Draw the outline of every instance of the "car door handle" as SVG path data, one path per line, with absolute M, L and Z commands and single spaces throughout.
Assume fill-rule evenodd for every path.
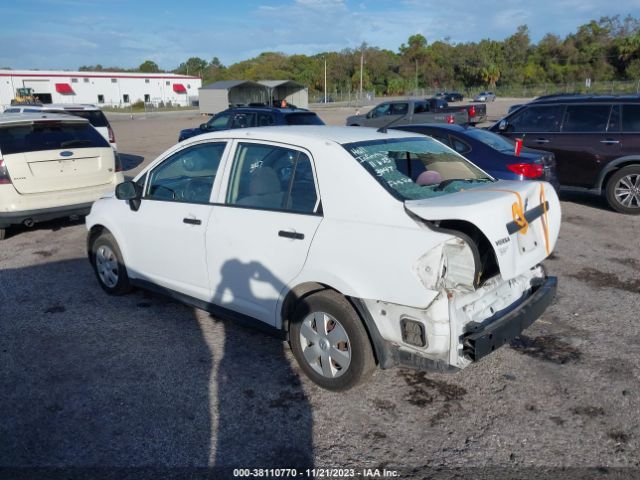
M 183 218 L 183 223 L 193 225 L 201 225 L 201 220 L 196 218 Z
M 545 144 L 550 143 L 550 140 L 546 139 L 539 138 L 534 141 L 538 144 Z
M 606 140 L 601 140 L 600 143 L 610 145 L 618 144 L 621 142 L 617 140 L 612 140 L 608 139 Z
M 303 240 L 304 238 L 304 234 L 293 231 L 289 231 L 281 230 L 278 232 L 278 236 L 286 238 L 296 239 L 299 240 Z

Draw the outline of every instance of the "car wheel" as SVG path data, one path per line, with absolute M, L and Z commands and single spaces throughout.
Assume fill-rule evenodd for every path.
M 6 237 L 7 229 L 5 228 L 0 228 L 0 240 L 4 240 Z
M 293 353 L 301 368 L 310 379 L 323 388 L 335 391 L 342 391 L 350 389 L 371 375 L 375 367 L 375 361 L 369 337 L 359 316 L 351 304 L 340 294 L 330 289 L 313 294 L 301 300 L 295 309 L 290 330 L 290 342 Z
M 606 185 L 606 198 L 611 208 L 619 212 L 627 214 L 640 214 L 640 166 L 638 165 L 623 167 L 612 175 Z
M 91 262 L 100 285 L 109 295 L 122 295 L 128 293 L 132 288 L 127 273 L 121 253 L 116 241 L 110 233 L 104 232 L 97 237 L 93 243 L 91 250 Z

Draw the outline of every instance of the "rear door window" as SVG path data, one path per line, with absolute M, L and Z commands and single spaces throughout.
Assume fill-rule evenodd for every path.
M 244 113 L 236 113 L 232 121 L 231 128 L 233 129 L 237 128 L 241 128 L 254 127 L 256 124 L 256 114 L 252 112 Z
M 622 114 L 622 128 L 624 132 L 640 132 L 640 105 L 631 104 L 623 105 Z
M 562 131 L 568 133 L 595 132 L 602 132 L 606 131 L 607 125 L 609 120 L 611 109 L 611 105 L 603 104 L 593 104 L 589 105 L 567 105 L 563 122 Z
M 408 110 L 408 103 L 396 103 L 391 105 L 391 114 L 394 115 L 403 115 L 407 114 Z
M 554 132 L 558 131 L 564 110 L 564 105 L 548 105 L 546 106 L 531 106 L 523 109 L 517 113 L 509 120 L 509 131 L 520 132 Z
M 48 121 L 46 122 L 37 122 L 33 124 L 7 125 L 0 127 L 0 152 L 4 154 L 11 154 L 35 151 L 87 148 L 111 148 L 106 140 L 88 123 L 69 123 L 57 121 Z
M 275 120 L 273 114 L 269 113 L 259 112 L 257 115 L 257 126 L 263 127 L 264 126 L 271 126 L 275 124 Z
M 299 112 L 297 113 L 291 113 L 285 115 L 285 120 L 288 125 L 324 125 L 324 123 L 315 113 L 311 112 Z
M 227 194 L 227 204 L 245 207 L 303 213 L 314 213 L 319 202 L 310 158 L 303 152 L 278 146 L 253 143 L 241 143 L 238 147 L 235 157 L 232 173 Z

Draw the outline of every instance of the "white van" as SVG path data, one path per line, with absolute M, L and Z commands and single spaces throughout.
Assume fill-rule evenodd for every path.
M 109 144 L 86 119 L 69 115 L 24 113 L 0 114 L 0 239 L 4 239 L 8 226 L 19 224 L 32 225 L 37 222 L 74 215 L 84 215 L 88 213 L 93 201 L 113 191 L 116 185 L 123 181 L 122 169 L 114 151 Z

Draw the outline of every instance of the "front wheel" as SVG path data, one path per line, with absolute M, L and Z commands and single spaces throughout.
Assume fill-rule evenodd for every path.
M 605 195 L 608 203 L 613 209 L 621 213 L 637 215 L 640 214 L 640 165 L 633 165 L 622 168 L 614 173 L 607 182 Z
M 351 304 L 340 294 L 331 290 L 325 290 L 309 296 L 301 300 L 295 310 L 290 330 L 290 342 L 293 353 L 301 368 L 310 379 L 323 388 L 335 391 L 342 391 L 350 389 L 370 376 L 376 366 L 369 337 L 360 318 Z
M 91 248 L 91 262 L 100 285 L 109 295 L 122 295 L 128 293 L 132 289 L 120 250 L 113 236 L 107 232 L 102 232 L 95 240 Z

